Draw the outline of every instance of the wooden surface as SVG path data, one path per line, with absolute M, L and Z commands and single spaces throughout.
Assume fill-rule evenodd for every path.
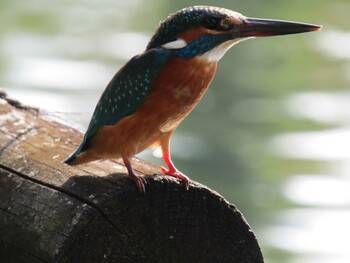
M 262 255 L 256 238 L 241 214 L 233 205 L 228 203 L 218 194 L 198 183 L 191 181 L 188 192 L 178 180 L 158 174 L 155 166 L 137 159 L 133 160 L 135 171 L 145 175 L 147 182 L 145 195 L 140 194 L 133 183 L 127 177 L 125 168 L 119 161 L 107 161 L 72 167 L 63 164 L 62 160 L 69 155 L 81 140 L 82 134 L 73 129 L 41 116 L 40 111 L 26 107 L 0 93 L 0 262 L 168 262 L 263 262 Z

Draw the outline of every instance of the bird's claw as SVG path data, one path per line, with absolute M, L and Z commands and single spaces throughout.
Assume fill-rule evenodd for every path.
M 167 175 L 172 176 L 179 179 L 185 183 L 186 190 L 189 190 L 189 178 L 185 175 L 179 171 L 177 170 L 172 170 L 174 171 L 165 168 L 165 167 L 160 166 L 159 169 L 161 172 Z
M 135 176 L 129 176 L 131 177 L 129 178 L 135 182 L 139 192 L 144 194 L 146 193 L 145 188 L 145 184 L 147 183 L 145 179 L 141 176 L 133 175 Z

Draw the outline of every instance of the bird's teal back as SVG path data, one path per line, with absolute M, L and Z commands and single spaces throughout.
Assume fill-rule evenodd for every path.
M 99 129 L 101 127 L 105 125 L 114 125 L 123 118 L 133 113 L 147 95 L 151 92 L 152 88 L 151 81 L 156 76 L 170 56 L 170 52 L 165 49 L 153 49 L 134 57 L 126 64 L 119 71 L 112 79 L 104 91 L 96 107 L 89 125 L 81 144 L 73 155 L 76 155 L 85 150 L 89 147 L 90 141 Z

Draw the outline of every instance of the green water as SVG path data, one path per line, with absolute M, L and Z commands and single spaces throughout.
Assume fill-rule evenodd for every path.
M 350 50 L 349 1 L 191 1 L 191 5 L 198 4 L 210 4 L 232 9 L 251 17 L 256 17 L 291 20 L 324 25 L 323 31 L 317 33 L 249 40 L 238 45 L 228 52 L 219 64 L 217 75 L 209 91 L 191 115 L 180 125 L 172 140 L 173 158 L 176 166 L 191 178 L 200 182 L 217 191 L 240 209 L 256 233 L 267 262 L 311 263 L 316 262 L 350 262 L 349 242 L 350 198 L 350 128 Z M 119 67 L 135 54 L 143 50 L 158 23 L 170 13 L 189 5 L 189 1 L 151 1 L 139 0 L 123 1 L 101 0 L 85 1 L 1 0 L 0 5 L 0 85 L 11 95 L 26 103 L 44 108 L 50 114 L 54 114 L 84 128 L 87 124 L 101 92 Z M 140 157 L 161 164 L 161 160 L 154 157 L 151 152 L 145 152 Z

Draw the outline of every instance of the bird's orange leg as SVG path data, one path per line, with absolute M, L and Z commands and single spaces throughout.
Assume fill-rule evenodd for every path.
M 171 160 L 170 153 L 168 152 L 163 152 L 163 157 L 164 161 L 168 167 L 168 169 L 165 168 L 161 166 L 160 169 L 162 173 L 178 178 L 184 182 L 187 190 L 189 189 L 189 178 L 185 175 L 179 171 L 178 171 L 174 165 Z
M 145 184 L 146 182 L 144 178 L 140 176 L 136 175 L 131 165 L 130 159 L 128 158 L 123 158 L 124 163 L 128 171 L 129 177 L 129 178 L 135 182 L 138 189 L 140 193 L 145 193 Z
M 185 175 L 179 171 L 178 171 L 174 165 L 171 160 L 170 149 L 170 138 L 172 134 L 172 132 L 162 138 L 160 144 L 162 151 L 163 159 L 165 163 L 168 167 L 168 169 L 165 168 L 161 166 L 159 168 L 162 173 L 178 178 L 184 182 L 187 190 L 189 189 L 189 178 Z

